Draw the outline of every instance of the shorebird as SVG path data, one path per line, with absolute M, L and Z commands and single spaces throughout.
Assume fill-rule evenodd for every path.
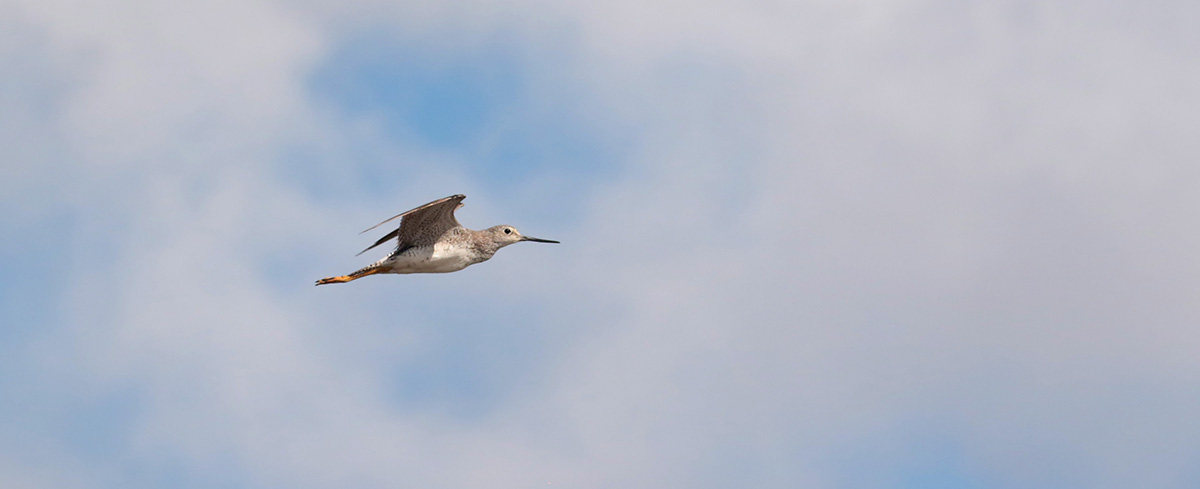
M 446 273 L 461 270 L 468 266 L 488 260 L 501 248 L 517 242 L 528 241 L 547 243 L 559 243 L 558 241 L 529 237 L 521 234 L 512 226 L 500 225 L 477 231 L 464 228 L 455 218 L 454 211 L 463 206 L 464 195 L 459 194 L 434 201 L 390 218 L 362 232 L 367 232 L 396 219 L 401 219 L 398 227 L 358 254 L 359 255 L 392 239 L 397 238 L 397 248 L 384 258 L 350 274 L 324 278 L 317 281 L 316 285 L 347 282 L 371 275 L 385 273 L 405 274 L 414 273 Z

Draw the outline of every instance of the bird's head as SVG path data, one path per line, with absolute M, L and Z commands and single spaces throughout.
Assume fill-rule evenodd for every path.
M 499 225 L 486 229 L 493 241 L 497 245 L 497 249 L 517 242 L 528 241 L 546 243 L 559 243 L 558 241 L 536 238 L 522 235 L 515 227 L 508 225 Z

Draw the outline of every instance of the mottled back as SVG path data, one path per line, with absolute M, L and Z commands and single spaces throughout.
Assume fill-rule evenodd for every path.
M 360 255 L 365 252 L 384 243 L 393 238 L 398 238 L 397 248 L 426 246 L 434 244 L 443 234 L 452 229 L 461 227 L 454 215 L 455 210 L 462 206 L 465 195 L 459 194 L 434 201 L 392 217 L 362 232 L 365 233 L 397 218 L 402 218 L 399 227 L 381 238 L 371 246 L 359 253 Z

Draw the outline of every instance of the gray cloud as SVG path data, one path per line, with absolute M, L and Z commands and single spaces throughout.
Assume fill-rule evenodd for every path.
M 1119 5 L 930 2 L 791 4 L 633 2 L 445 8 L 364 2 L 344 7 L 312 3 L 297 11 L 256 3 L 152 9 L 136 5 L 85 14 L 35 2 L 16 6 L 50 59 L 85 60 L 60 71 L 53 61 L 30 73 L 73 87 L 67 92 L 19 87 L 5 93 L 40 93 L 64 107 L 30 131 L 44 140 L 64 139 L 79 160 L 63 164 L 82 174 L 73 203 L 92 219 L 112 261 L 79 265 L 69 278 L 70 324 L 51 338 L 69 343 L 76 357 L 52 375 L 97 393 L 134 385 L 139 405 L 121 455 L 201 474 L 239 472 L 247 485 L 465 486 L 688 487 L 847 485 L 860 470 L 878 474 L 865 485 L 900 486 L 929 436 L 947 439 L 964 468 L 934 467 L 980 486 L 1188 487 L 1195 477 L 1187 456 L 1195 438 L 1197 309 L 1193 177 L 1197 69 L 1187 62 L 1196 34 L 1180 22 L 1195 8 L 1163 1 L 1131 10 Z M 563 83 L 598 126 L 637 134 L 635 149 L 615 180 L 598 187 L 576 222 L 547 232 L 565 246 L 516 250 L 462 274 L 314 291 L 305 280 L 353 261 L 328 258 L 358 246 L 344 224 L 412 203 L 402 190 L 390 202 L 320 201 L 276 175 L 279 148 L 310 137 L 333 161 L 353 143 L 420 159 L 400 189 L 421 189 L 421 178 L 464 187 L 472 195 L 463 222 L 509 219 L 504 193 L 454 168 L 454 157 L 391 147 L 363 121 L 332 120 L 305 98 L 302 79 L 333 40 L 357 28 L 418 25 L 405 33 L 445 49 L 469 49 L 495 32 L 519 31 L 535 56 L 545 40 L 563 41 L 570 56 L 538 78 Z M 528 364 L 499 354 L 482 363 L 512 376 L 479 376 L 501 395 L 475 416 L 459 416 L 439 403 L 397 406 L 393 373 L 447 342 L 429 305 L 465 304 L 464 321 L 509 312 L 535 332 Z M 329 164 L 331 179 L 355 170 Z M 466 328 L 465 335 L 509 334 Z

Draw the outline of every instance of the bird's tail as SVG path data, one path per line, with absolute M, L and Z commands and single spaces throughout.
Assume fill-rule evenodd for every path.
M 335 283 L 343 283 L 348 282 L 367 276 L 379 273 L 383 271 L 378 264 L 373 264 L 347 275 L 328 277 L 317 280 L 315 285 L 319 285 Z

